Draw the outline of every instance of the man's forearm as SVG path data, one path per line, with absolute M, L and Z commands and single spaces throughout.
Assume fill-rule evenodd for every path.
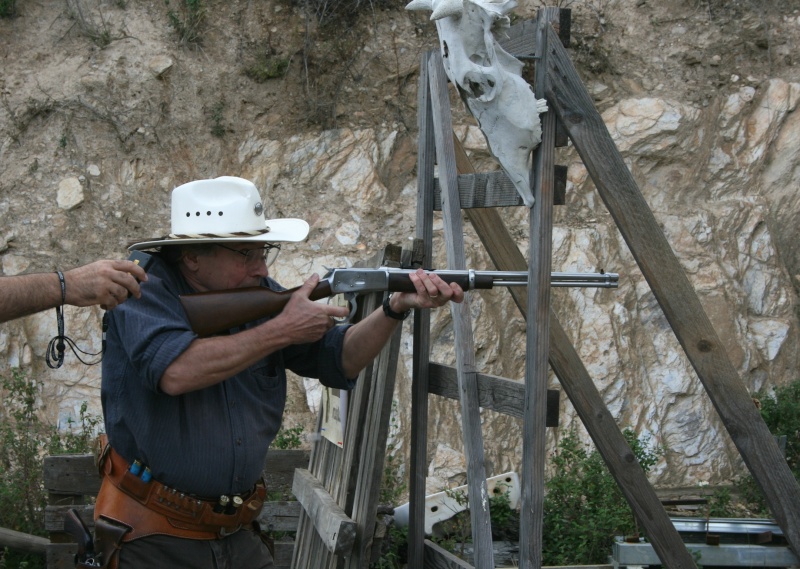
M 389 318 L 385 315 L 382 308 L 378 308 L 365 319 L 348 329 L 345 334 L 342 361 L 346 377 L 353 378 L 376 357 L 395 331 L 400 322 Z
M 268 355 L 289 345 L 284 335 L 272 320 L 259 326 L 235 334 L 196 339 L 166 370 L 160 381 L 160 390 L 169 395 L 178 395 L 205 388 L 223 381 L 244 370 Z
M 61 290 L 58 276 L 54 273 L 38 273 L 25 275 L 0 277 L 0 322 L 4 322 L 61 305 Z

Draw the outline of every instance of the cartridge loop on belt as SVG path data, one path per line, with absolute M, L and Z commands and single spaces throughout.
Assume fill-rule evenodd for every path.
M 132 527 L 132 531 L 124 537 L 124 542 L 148 535 L 163 534 L 196 539 L 212 539 L 224 537 L 251 525 L 262 509 L 267 490 L 261 480 L 253 490 L 242 496 L 233 496 L 226 508 L 220 509 L 218 501 L 206 500 L 177 491 L 153 479 L 146 481 L 130 472 L 130 465 L 112 449 L 105 449 L 99 466 L 104 478 L 97 502 L 96 516 L 103 516 Z

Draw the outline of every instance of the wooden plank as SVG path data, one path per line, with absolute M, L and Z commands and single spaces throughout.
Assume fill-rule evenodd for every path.
M 425 539 L 424 544 L 424 565 L 420 565 L 426 569 L 474 569 L 473 566 L 431 541 Z
M 514 207 L 524 205 L 521 197 L 504 171 L 496 171 L 486 173 L 462 174 L 458 175 L 458 190 L 461 209 L 496 207 Z M 563 205 L 566 188 L 566 179 L 567 167 L 556 165 L 554 169 L 554 205 Z M 441 211 L 441 188 L 438 179 L 434 179 L 434 211 Z
M 274 569 L 289 569 L 291 566 L 292 555 L 294 546 L 294 542 L 291 540 L 276 540 L 274 543 L 274 554 L 273 558 L 274 564 Z
M 345 467 L 350 481 L 345 492 L 340 492 L 339 502 L 356 524 L 356 535 L 353 549 L 343 562 L 337 562 L 337 567 L 343 566 L 355 569 L 367 565 L 371 556 L 371 548 L 381 484 L 396 370 L 402 327 L 398 327 L 391 339 L 379 354 L 361 374 L 348 406 L 348 412 L 345 447 L 346 455 Z M 403 251 L 399 246 L 389 245 L 367 265 L 372 266 L 399 266 Z M 363 308 L 362 318 L 379 308 L 383 300 L 383 293 L 375 293 L 361 298 Z M 349 454 L 347 445 L 351 445 Z
M 430 310 L 415 310 L 413 326 L 413 349 L 411 403 L 411 435 L 410 452 L 408 562 L 409 567 L 423 567 L 424 545 L 425 489 L 427 468 L 428 381 L 430 361 Z M 423 53 L 420 65 L 418 92 L 418 147 L 417 183 L 416 241 L 422 244 L 423 268 L 432 269 L 432 255 L 435 147 L 428 63 L 433 52 Z
M 10 529 L 0 527 L 0 548 L 8 547 L 8 548 L 26 553 L 45 555 L 46 549 L 50 542 L 47 538 L 24 533 Z
M 694 563 L 638 462 L 603 401 L 589 374 L 552 309 L 550 315 L 550 364 L 615 480 L 647 535 L 663 546 L 665 566 L 678 568 L 693 567 Z M 500 216 L 494 209 L 467 210 L 467 215 L 497 269 L 507 271 L 525 269 L 527 263 Z M 523 316 L 527 317 L 527 295 L 512 286 L 509 291 Z M 456 153 L 460 171 L 469 171 L 472 167 L 463 149 L 457 144 Z
M 636 261 L 739 452 L 764 493 L 772 513 L 791 546 L 800 552 L 800 487 L 739 376 L 687 277 L 642 195 L 566 52 L 557 42 L 553 42 L 548 58 L 548 75 L 551 87 L 547 94 L 551 107 L 563 121 L 577 150 Z
M 320 535 L 328 550 L 338 555 L 346 555 L 352 548 L 356 533 L 355 523 L 350 519 L 317 479 L 307 469 L 298 469 L 295 475 L 293 487 L 293 492 L 311 520 L 316 531 Z
M 515 24 L 505 31 L 499 42 L 502 47 L 512 55 L 518 58 L 525 59 L 537 57 L 536 47 L 536 37 L 537 21 L 533 19 L 520 22 Z M 560 44 L 566 48 L 570 46 L 571 36 L 571 10 L 562 8 L 557 16 L 557 20 L 552 22 L 552 26 L 558 36 Z
M 356 541 L 352 552 L 345 561 L 344 566 L 351 569 L 357 569 L 368 566 L 372 556 L 372 548 L 381 488 L 389 427 L 400 348 L 402 332 L 401 324 L 396 329 L 390 340 L 381 351 L 373 364 L 374 377 L 369 379 L 372 384 L 365 422 L 359 425 L 365 432 L 359 463 L 359 472 L 354 493 L 351 517 L 356 523 L 357 529 Z M 376 306 L 382 303 L 383 294 L 377 293 L 373 295 Z
M 488 493 L 487 489 L 477 383 L 469 297 L 461 303 L 450 306 L 455 338 L 456 358 L 460 388 L 461 414 L 467 472 L 468 496 L 476 566 L 480 569 L 494 568 Z M 442 195 L 445 244 L 449 269 L 464 270 L 466 266 L 464 249 L 462 216 L 457 188 L 457 170 L 455 162 L 447 80 L 439 52 L 435 52 L 429 60 L 429 71 L 432 111 L 439 179 L 443 189 Z
M 530 212 L 528 282 L 528 297 L 525 393 L 521 474 L 519 562 L 522 569 L 540 569 L 542 565 L 542 543 L 544 512 L 544 488 L 546 452 L 546 405 L 548 373 L 550 293 L 550 275 L 552 263 L 552 219 L 554 188 L 553 170 L 555 153 L 554 145 L 556 125 L 553 113 L 545 113 L 542 117 L 542 141 L 533 154 L 533 193 L 535 201 Z M 551 28 L 551 21 L 558 18 L 559 8 L 539 9 L 536 46 L 540 59 L 536 66 L 535 91 L 540 94 L 544 93 L 547 77 L 545 63 L 547 55 L 547 30 Z
M 379 357 L 368 365 L 360 374 L 355 389 L 347 394 L 347 422 L 345 428 L 345 438 L 342 449 L 322 437 L 315 443 L 309 467 L 312 474 L 342 511 L 354 522 L 353 545 L 359 544 L 358 548 L 351 548 L 352 556 L 358 559 L 362 553 L 361 542 L 368 548 L 374 526 L 374 511 L 370 514 L 369 496 L 379 493 L 381 469 L 376 474 L 370 466 L 363 466 L 362 461 L 367 460 L 371 452 L 380 452 L 382 458 L 385 448 L 385 439 L 381 448 L 376 451 L 367 450 L 379 429 L 376 423 L 366 424 L 370 421 L 384 421 L 388 427 L 388 414 L 370 418 L 370 403 L 375 384 L 373 377 Z M 301 515 L 292 565 L 296 569 L 341 567 L 346 560 L 341 558 L 341 553 L 330 550 L 323 535 L 319 536 L 309 512 Z M 399 266 L 402 253 L 401 247 L 389 245 L 371 260 L 357 265 L 371 267 L 387 265 Z M 360 298 L 357 320 L 375 310 L 382 299 L 379 293 Z M 365 521 L 360 527 L 356 519 L 371 518 L 371 524 L 368 528 Z
M 524 383 L 513 380 L 487 374 L 477 373 L 479 407 L 519 418 L 524 418 Z M 434 363 L 430 363 L 429 393 L 458 400 L 459 392 L 457 374 L 456 370 L 450 366 Z M 546 427 L 558 427 L 559 396 L 560 392 L 556 390 L 547 390 L 547 414 Z
M 279 501 L 275 502 L 266 502 L 255 521 L 259 524 L 261 531 L 276 532 L 296 532 L 298 528 L 298 523 L 302 508 L 300 503 L 296 501 Z
M 99 491 L 100 485 L 100 477 L 95 462 L 93 454 L 71 454 L 69 455 L 56 455 L 44 457 L 43 466 L 43 482 L 45 488 L 49 493 L 82 495 L 86 494 L 93 495 Z
M 291 491 L 292 484 L 294 473 L 297 468 L 308 468 L 310 460 L 310 451 L 297 449 L 288 450 L 276 449 L 270 449 L 267 455 L 263 475 L 266 486 L 268 499 L 276 494 L 286 497 Z
M 460 209 L 492 207 L 511 207 L 523 205 L 523 201 L 513 184 L 504 171 L 493 171 L 493 172 L 458 175 L 458 189 Z M 442 190 L 438 178 L 434 182 L 434 202 L 433 209 L 440 212 L 442 208 L 441 194 Z
M 64 521 L 67 511 L 74 508 L 78 513 L 83 522 L 92 529 L 94 525 L 94 521 L 93 517 L 94 511 L 94 504 L 88 505 L 47 505 L 45 508 L 45 515 L 44 520 L 45 526 L 45 530 L 49 532 L 64 532 Z

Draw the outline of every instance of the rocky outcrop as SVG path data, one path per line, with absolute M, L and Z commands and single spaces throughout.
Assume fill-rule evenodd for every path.
M 253 179 L 268 204 L 267 216 L 304 217 L 313 226 L 307 243 L 286 247 L 272 275 L 288 287 L 299 284 L 312 272 L 365 260 L 389 243 L 404 245 L 414 236 L 416 136 L 396 120 L 376 121 L 373 127 L 282 133 L 277 111 L 255 112 L 257 95 L 241 78 L 213 77 L 239 95 L 228 102 L 241 117 L 233 133 L 220 140 L 196 123 L 212 64 L 184 52 L 170 53 L 163 34 L 142 19 L 134 25 L 142 41 L 91 53 L 88 67 L 72 56 L 62 58 L 62 68 L 41 79 L 48 96 L 26 106 L 9 94 L 12 79 L 24 84 L 23 77 L 9 73 L 0 125 L 0 210 L 4 223 L 0 240 L 0 261 L 4 276 L 71 266 L 101 257 L 123 257 L 126 240 L 163 234 L 167 230 L 170 189 L 188 179 L 229 174 Z M 610 131 L 748 389 L 753 391 L 798 379 L 798 288 L 800 284 L 800 250 L 797 245 L 800 118 L 795 112 L 800 85 L 777 78 L 737 83 L 734 89 L 697 103 L 649 91 L 612 100 L 619 90 L 594 81 L 591 86 Z M 593 271 L 601 269 L 620 273 L 619 289 L 554 289 L 553 306 L 620 427 L 632 426 L 669 450 L 652 475 L 661 486 L 727 481 L 744 471 L 739 457 L 575 151 L 567 147 L 557 160 L 569 165 L 567 203 L 555 210 L 553 271 Z M 47 312 L 0 326 L 0 374 L 20 365 L 47 382 L 41 398 L 54 421 L 76 416 L 83 400 L 99 413 L 99 367 L 86 367 L 68 354 L 64 368 L 52 372 L 44 366 L 44 350 L 56 330 L 54 314 Z M 473 294 L 476 361 L 481 371 L 515 379 L 524 377 L 525 323 L 504 289 Z M 430 417 L 431 490 L 464 482 L 458 405 L 433 397 Z M 519 468 L 522 422 L 484 410 L 482 415 L 488 475 Z M 412 328 L 406 323 L 396 395 L 395 443 L 400 452 L 408 452 Z M 66 309 L 67 334 L 89 351 L 99 351 L 101 309 Z M 497 168 L 478 130 L 455 108 L 456 129 L 479 172 Z M 437 311 L 433 319 L 435 361 L 454 363 L 453 336 L 448 311 Z M 307 400 L 314 396 L 301 379 L 293 378 L 286 424 L 313 424 Z M 500 212 L 523 252 L 527 252 L 528 210 L 517 208 Z M 465 244 L 470 267 L 492 268 L 473 229 L 466 223 Z M 559 432 L 579 423 L 568 401 L 562 396 L 560 428 L 548 431 L 551 450 Z M 97 104 L 124 89 L 127 113 L 114 118 Z M 435 224 L 436 266 L 445 267 L 440 221 Z M 61 109 L 82 108 L 82 121 L 68 124 Z M 220 56 L 209 48 L 209 60 Z

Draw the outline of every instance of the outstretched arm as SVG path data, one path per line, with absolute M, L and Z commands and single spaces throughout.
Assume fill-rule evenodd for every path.
M 375 358 L 391 337 L 400 321 L 387 317 L 382 307 L 377 309 L 365 319 L 347 330 L 344 341 L 343 367 L 347 377 L 353 378 Z M 451 301 L 459 303 L 464 300 L 464 292 L 457 283 L 448 284 L 434 273 L 426 273 L 421 269 L 409 276 L 416 289 L 416 293 L 394 293 L 390 300 L 390 307 L 394 313 L 402 313 L 412 309 L 436 308 L 444 305 Z
M 160 390 L 170 395 L 177 395 L 214 385 L 245 369 L 267 355 L 290 345 L 318 341 L 334 324 L 334 318 L 343 318 L 349 313 L 347 308 L 312 301 L 308 298 L 319 282 L 319 275 L 313 275 L 291 297 L 285 308 L 277 316 L 258 326 L 233 334 L 197 339 L 168 366 L 160 380 Z M 380 307 L 365 319 L 347 330 L 344 340 L 343 366 L 346 377 L 353 378 L 370 362 L 374 359 L 391 336 L 399 322 L 386 316 Z M 439 276 L 426 274 L 421 270 L 409 276 L 416 287 L 416 293 L 395 293 L 390 301 L 392 310 L 399 313 L 416 308 L 433 308 L 444 305 L 449 301 L 462 302 L 465 294 L 458 285 L 445 283 Z
M 141 294 L 138 281 L 147 281 L 146 271 L 131 261 L 102 260 L 64 272 L 66 296 L 66 304 L 77 306 L 85 306 L 100 305 L 104 308 L 111 309 L 125 301 L 130 294 L 138 298 Z M 0 323 L 58 306 L 62 304 L 62 294 L 60 281 L 56 272 L 0 277 Z

